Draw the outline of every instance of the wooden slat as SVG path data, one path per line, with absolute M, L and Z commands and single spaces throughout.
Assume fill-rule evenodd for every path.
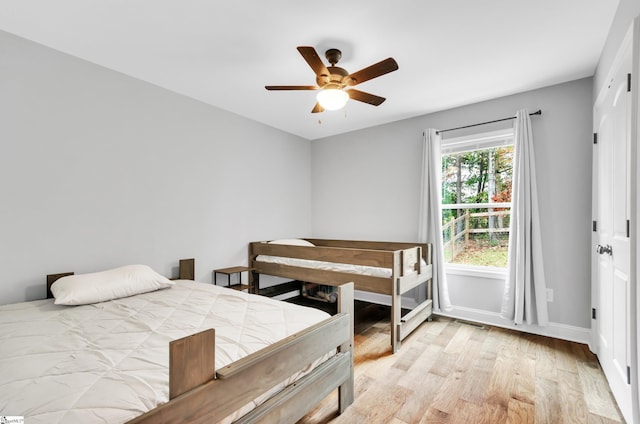
M 316 247 L 284 245 L 264 243 L 254 243 L 253 248 L 253 253 L 260 255 L 265 255 L 313 260 L 336 263 L 346 263 L 359 265 L 389 268 L 393 267 L 392 256 L 392 252 L 378 250 L 341 248 L 316 246 Z
M 400 339 L 403 340 L 411 333 L 428 318 L 432 315 L 432 300 L 429 299 L 423 302 L 411 311 L 401 318 Z
M 304 238 L 316 246 L 337 247 L 343 248 L 362 249 L 393 251 L 411 248 L 417 246 L 421 246 L 423 249 L 428 245 L 423 243 L 409 242 L 398 242 L 376 241 L 341 240 L 329 239 Z M 422 256 L 426 259 L 427 256 Z M 422 251 L 424 255 L 426 252 Z
M 272 345 L 267 349 L 253 353 L 218 370 L 217 377 L 222 380 L 239 377 L 253 382 L 251 391 L 261 392 L 271 387 L 274 381 L 277 383 L 287 378 L 290 374 L 292 369 L 301 369 L 317 358 L 325 354 L 346 340 L 350 340 L 350 317 L 345 314 L 338 314 L 324 321 L 286 338 Z M 269 377 L 269 381 L 265 381 L 264 371 Z M 249 390 L 245 386 L 241 391 L 245 392 Z
M 302 281 L 314 282 L 320 284 L 325 284 L 334 286 L 350 282 L 354 282 L 356 290 L 366 291 L 370 292 L 390 295 L 393 290 L 391 279 L 338 272 L 321 270 L 277 264 L 261 262 L 255 261 L 253 265 L 254 270 L 260 274 L 284 277 Z
M 405 293 L 410 290 L 426 282 L 432 278 L 432 265 L 428 265 L 424 271 L 420 274 L 416 273 L 400 277 L 397 278 L 397 289 L 400 294 Z
M 170 342 L 169 347 L 169 397 L 172 399 L 192 389 L 213 379 L 215 375 L 215 332 L 212 328 L 204 331 Z
M 306 414 L 310 405 L 315 405 L 332 392 L 335 388 L 336 382 L 347 378 L 352 362 L 351 352 L 337 354 L 316 368 L 314 373 L 306 376 L 296 382 L 296 384 L 288 387 L 234 423 L 240 424 L 255 423 L 294 423 Z

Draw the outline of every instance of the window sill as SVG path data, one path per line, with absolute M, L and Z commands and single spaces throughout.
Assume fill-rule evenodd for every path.
M 464 265 L 456 264 L 446 264 L 444 269 L 447 274 L 460 275 L 482 278 L 504 280 L 507 274 L 507 269 L 497 267 Z

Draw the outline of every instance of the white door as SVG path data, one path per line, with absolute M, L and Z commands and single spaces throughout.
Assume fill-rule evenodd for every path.
M 631 370 L 630 315 L 631 311 L 630 280 L 630 239 L 629 235 L 630 193 L 631 93 L 628 89 L 628 76 L 631 72 L 631 43 L 626 41 L 614 66 L 610 83 L 600 95 L 594 108 L 594 125 L 598 140 L 594 147 L 594 181 L 593 188 L 596 229 L 594 236 L 593 270 L 594 274 L 594 306 L 596 310 L 596 318 L 594 322 L 596 352 L 616 400 L 627 422 L 632 422 Z

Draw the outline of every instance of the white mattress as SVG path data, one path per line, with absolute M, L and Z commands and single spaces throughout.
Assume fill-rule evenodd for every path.
M 308 268 L 357 274 L 385 278 L 390 278 L 392 275 L 392 269 L 388 268 L 361 265 L 337 263 L 295 258 L 270 256 L 268 255 L 258 255 L 255 261 Z M 428 264 L 421 257 L 421 265 L 424 269 Z M 412 270 L 410 273 L 416 272 Z
M 25 423 L 122 423 L 168 401 L 168 342 L 208 328 L 216 329 L 216 369 L 328 317 L 324 312 L 208 284 L 178 280 L 172 288 L 102 303 L 80 306 L 56 306 L 51 299 L 0 306 L 0 416 L 25 416 Z M 224 420 L 229 421 L 251 409 L 253 405 L 248 405 L 235 415 Z

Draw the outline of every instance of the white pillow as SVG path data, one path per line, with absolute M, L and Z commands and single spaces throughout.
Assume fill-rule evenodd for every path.
M 100 272 L 66 276 L 59 279 L 50 287 L 55 299 L 55 304 L 64 305 L 79 305 L 96 303 L 170 287 L 174 283 L 145 265 L 130 265 Z
M 280 240 L 276 240 L 270 241 L 267 243 L 272 244 L 288 245 L 301 246 L 314 247 L 314 244 L 311 243 L 306 240 L 300 239 L 278 239 Z

